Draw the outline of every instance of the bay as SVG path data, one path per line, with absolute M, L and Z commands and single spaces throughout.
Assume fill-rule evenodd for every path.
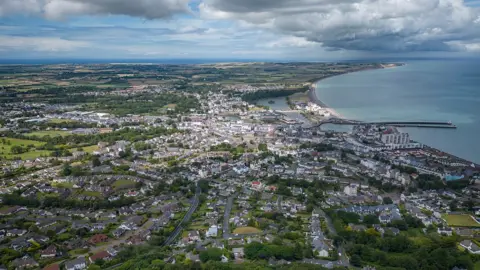
M 407 61 L 405 66 L 393 68 L 357 72 L 329 78 L 318 82 L 316 92 L 318 98 L 346 118 L 365 121 L 452 121 L 459 129 L 430 129 L 404 128 L 410 134 L 412 139 L 476 163 L 480 163 L 480 144 L 478 140 L 480 136 L 480 62 L 471 60 L 432 60 L 428 61 Z

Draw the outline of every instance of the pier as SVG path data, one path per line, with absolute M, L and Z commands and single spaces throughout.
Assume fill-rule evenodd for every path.
M 450 122 L 423 121 L 395 121 L 373 122 L 364 122 L 355 120 L 351 120 L 338 118 L 330 118 L 332 119 L 327 119 L 319 122 L 311 127 L 319 127 L 322 125 L 326 124 L 349 125 L 380 125 L 400 127 L 407 127 L 428 128 L 454 129 L 458 128 Z

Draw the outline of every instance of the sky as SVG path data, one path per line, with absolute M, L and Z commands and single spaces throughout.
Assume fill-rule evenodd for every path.
M 0 0 L 0 59 L 236 59 L 317 60 L 394 57 L 467 57 L 480 55 L 480 0 Z

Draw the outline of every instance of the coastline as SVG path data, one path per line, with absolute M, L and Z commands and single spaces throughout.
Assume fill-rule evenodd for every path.
M 307 94 L 310 102 L 314 103 L 322 107 L 329 112 L 332 118 L 345 119 L 342 115 L 322 101 L 318 97 L 316 93 L 318 83 L 326 79 L 347 74 L 364 71 L 383 69 L 395 68 L 397 67 L 407 65 L 404 63 L 391 63 L 389 64 L 381 64 L 377 67 L 371 67 L 363 69 L 341 73 L 334 75 L 315 80 L 310 86 Z

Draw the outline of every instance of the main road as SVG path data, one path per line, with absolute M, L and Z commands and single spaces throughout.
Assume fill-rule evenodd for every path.
M 195 211 L 199 205 L 201 190 L 197 183 L 197 185 L 194 199 L 189 209 L 183 218 L 176 227 L 174 231 L 170 235 L 164 243 L 164 245 L 169 245 L 173 242 L 183 229 L 185 223 L 189 221 L 190 220 L 192 215 Z

